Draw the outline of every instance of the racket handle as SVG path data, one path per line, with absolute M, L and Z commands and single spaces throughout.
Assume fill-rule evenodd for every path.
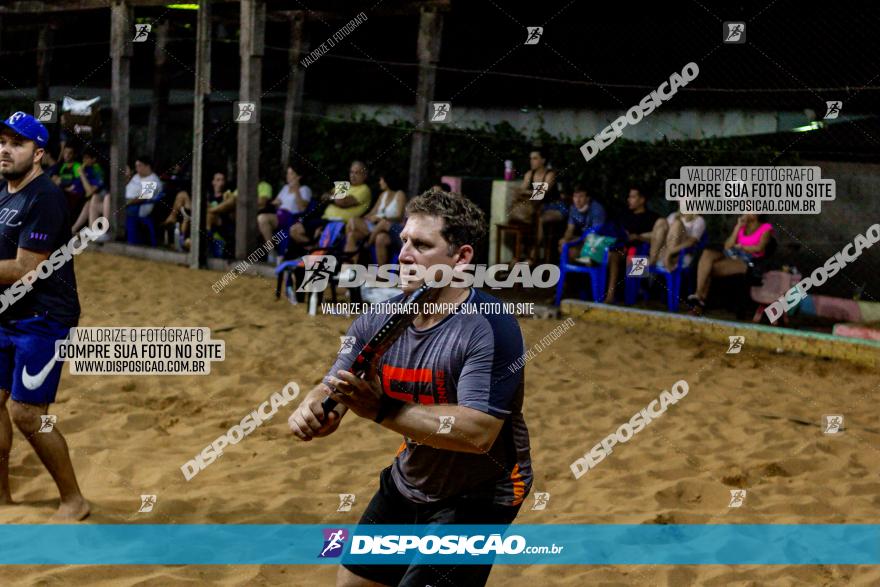
M 322 406 L 324 413 L 325 419 L 329 414 L 329 412 L 333 410 L 339 403 L 329 397 L 326 397 L 322 402 Z

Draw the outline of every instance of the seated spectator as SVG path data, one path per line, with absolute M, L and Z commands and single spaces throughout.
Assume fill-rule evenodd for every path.
M 676 268 L 678 263 L 678 253 L 682 250 L 695 245 L 699 242 L 706 230 L 706 223 L 704 218 L 699 215 L 676 212 L 671 214 L 665 220 L 659 219 L 652 234 L 651 246 L 648 263 L 651 265 L 656 264 L 661 267 L 671 270 Z M 689 267 L 693 261 L 692 255 L 686 254 L 683 263 L 683 267 Z
M 143 203 L 142 195 L 146 193 L 146 187 L 144 184 L 148 182 L 155 182 L 155 187 L 154 196 L 162 191 L 162 183 L 158 176 L 153 172 L 151 158 L 144 156 L 136 158 L 135 165 L 135 174 L 132 176 L 125 189 L 126 207 L 137 207 L 139 217 L 144 218 L 148 217 L 152 211 L 153 207 L 153 203 Z
M 266 181 L 260 181 L 257 186 L 258 209 L 258 215 L 264 213 L 273 213 L 277 210 L 271 203 L 273 190 L 270 183 Z
M 173 194 L 174 196 L 168 216 L 162 222 L 163 227 L 179 225 L 180 241 L 174 243 L 174 248 L 181 247 L 185 250 L 189 250 L 192 210 L 192 203 L 188 188 L 191 184 L 191 178 L 186 174 L 180 164 L 175 164 L 167 177 L 163 177 L 164 188 L 168 195 Z
M 303 178 L 293 166 L 288 166 L 286 172 L 286 182 L 274 200 L 267 203 L 257 217 L 258 227 L 265 242 L 271 242 L 273 234 L 279 230 L 288 231 L 299 215 L 305 212 L 312 198 L 312 192 L 309 186 L 302 184 Z M 277 211 L 269 212 L 269 209 L 275 210 L 277 207 Z
M 546 158 L 541 148 L 536 147 L 530 153 L 530 170 L 525 174 L 520 189 L 523 195 L 530 198 L 534 197 L 534 183 L 546 182 L 547 186 L 542 198 L 535 201 L 536 205 L 535 211 L 536 217 L 535 225 L 536 229 L 536 236 L 533 242 L 530 255 L 527 261 L 529 265 L 535 265 L 539 248 L 544 240 L 545 232 L 550 225 L 562 225 L 567 219 L 568 208 L 562 198 L 556 182 L 556 172 L 548 167 Z
M 73 146 L 67 145 L 62 148 L 61 155 L 61 161 L 57 164 L 57 168 L 53 169 L 51 178 L 62 190 L 66 196 L 69 208 L 71 214 L 71 218 L 78 218 L 84 202 L 85 193 L 80 178 L 80 170 L 81 164 L 76 161 L 77 152 Z
M 97 160 L 97 153 L 91 149 L 87 149 L 83 154 L 82 163 L 78 171 L 80 184 L 83 189 L 86 203 L 72 229 L 72 233 L 76 234 L 87 222 L 90 227 L 101 215 L 110 220 L 110 203 L 103 170 Z
M 392 232 L 399 234 L 406 201 L 406 195 L 402 190 L 397 189 L 400 185 L 395 177 L 389 174 L 382 174 L 379 179 L 379 185 L 382 192 L 373 207 L 367 215 L 361 218 L 351 218 L 346 225 L 346 242 L 344 252 L 353 253 L 358 250 L 358 244 L 366 238 L 367 246 L 375 245 L 376 251 L 376 260 L 379 265 L 383 265 L 387 263 L 389 256 L 389 248 L 392 243 Z
M 564 236 L 559 241 L 559 251 L 562 252 L 563 245 L 569 242 L 577 241 L 583 234 L 585 230 L 603 225 L 606 220 L 606 212 L 600 203 L 591 199 L 586 188 L 580 184 L 576 184 L 573 189 L 573 202 L 568 211 L 567 216 L 568 222 Z M 569 261 L 574 261 L 579 255 L 579 251 L 574 247 L 569 250 Z
M 370 206 L 371 196 L 370 188 L 365 184 L 368 172 L 364 163 L 355 160 L 350 167 L 349 174 L 350 190 L 344 198 L 334 198 L 327 194 L 321 199 L 330 202 L 326 207 L 319 223 L 314 223 L 310 221 L 297 222 L 291 228 L 289 233 L 292 240 L 303 246 L 319 236 L 324 224 L 331 221 L 346 221 L 363 215 Z
M 218 171 L 213 175 L 212 182 L 212 188 L 207 197 L 206 228 L 209 231 L 234 222 L 237 197 L 237 190 L 233 191 L 227 189 L 227 178 L 224 172 Z
M 665 223 L 658 215 L 646 207 L 647 197 L 639 188 L 633 187 L 629 192 L 627 199 L 627 209 L 619 220 L 619 226 L 622 232 L 615 247 L 609 254 L 609 277 L 605 303 L 613 303 L 620 274 L 625 261 L 628 249 L 644 243 L 651 243 L 654 229 L 659 229 L 661 221 Z
M 700 258 L 697 269 L 697 288 L 695 294 L 688 296 L 687 302 L 698 315 L 705 309 L 705 302 L 708 296 L 712 278 L 744 274 L 758 261 L 764 257 L 766 249 L 772 238 L 773 228 L 771 224 L 766 222 L 763 215 L 746 214 L 739 217 L 735 226 L 724 244 L 724 251 L 710 250 L 704 251 Z

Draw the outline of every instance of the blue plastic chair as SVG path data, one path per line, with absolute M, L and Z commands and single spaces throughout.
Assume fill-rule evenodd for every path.
M 590 277 L 593 301 L 599 303 L 604 300 L 607 281 L 607 272 L 609 249 L 606 249 L 602 264 L 586 265 L 569 262 L 569 250 L 574 247 L 582 247 L 587 235 L 591 233 L 603 234 L 599 231 L 607 225 L 586 229 L 578 240 L 563 245 L 560 261 L 560 276 L 556 291 L 554 305 L 558 306 L 561 300 L 566 276 L 570 273 L 588 274 Z M 581 289 L 581 299 L 586 299 L 586 289 Z
M 703 234 L 699 242 L 680 251 L 676 267 L 671 270 L 655 265 L 649 266 L 648 271 L 652 274 L 658 274 L 664 276 L 666 282 L 667 298 L 667 309 L 671 312 L 677 312 L 682 293 L 681 288 L 683 282 L 690 284 L 696 268 L 700 254 L 708 243 L 708 229 Z M 643 282 L 640 278 L 626 276 L 625 291 L 626 302 L 629 306 L 635 303 L 640 287 Z M 689 254 L 693 257 L 690 265 L 684 267 L 684 258 Z M 647 293 L 644 289 L 646 298 Z
M 341 248 L 338 244 L 344 234 L 345 221 L 331 221 L 323 229 L 316 247 L 309 251 L 308 255 L 335 255 L 338 260 L 341 255 Z M 293 274 L 299 269 L 304 269 L 305 265 L 303 257 L 293 259 L 280 262 L 274 270 L 277 277 L 276 298 L 280 297 L 282 286 L 289 300 L 295 295 L 293 288 Z M 332 289 L 334 302 L 335 300 L 335 285 Z M 337 264 L 336 271 L 342 268 Z

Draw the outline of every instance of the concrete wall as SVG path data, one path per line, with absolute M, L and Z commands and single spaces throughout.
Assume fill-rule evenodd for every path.
M 690 138 L 695 139 L 724 136 L 739 136 L 777 132 L 779 128 L 778 121 L 781 115 L 804 117 L 803 113 L 779 113 L 775 111 L 757 112 L 733 111 L 675 110 L 660 107 L 636 126 L 626 128 L 625 135 L 630 140 L 653 141 L 666 137 L 670 139 Z M 523 112 L 517 109 L 510 109 L 457 107 L 452 103 L 452 110 L 455 124 L 466 126 L 507 122 L 530 137 L 542 128 L 552 135 L 581 138 L 594 135 L 618 117 L 624 114 L 626 110 L 559 109 Z M 360 104 L 356 105 L 331 104 L 324 107 L 323 113 L 329 116 L 347 119 L 356 114 L 376 117 L 383 123 L 389 123 L 397 119 L 409 119 L 412 115 L 412 105 L 398 105 Z

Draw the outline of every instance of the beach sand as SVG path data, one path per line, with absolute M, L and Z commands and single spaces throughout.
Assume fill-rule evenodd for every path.
M 580 321 L 526 365 L 525 415 L 531 435 L 536 490 L 552 495 L 545 511 L 531 511 L 533 496 L 527 498 L 517 523 L 877 523 L 880 504 L 880 427 L 875 397 L 879 390 L 877 373 L 850 364 L 751 350 L 747 339 L 741 354 L 726 354 L 728 343 L 613 327 Z M 335 435 L 304 444 L 293 439 L 287 427 L 288 406 L 187 483 L 179 467 L 290 380 L 306 392 L 322 378 L 336 354 L 350 318 L 307 315 L 305 307 L 274 300 L 274 281 L 241 275 L 217 295 L 211 287 L 223 274 L 89 252 L 76 260 L 84 326 L 205 326 L 226 343 L 226 361 L 213 364 L 210 376 L 72 376 L 65 369 L 58 401 L 51 409 L 68 441 L 79 481 L 94 510 L 85 523 L 355 523 L 377 487 L 379 471 L 392 461 L 401 436 L 349 414 Z M 498 586 L 540 581 L 544 585 L 880 585 L 880 566 L 718 566 L 495 566 L 488 584 Z M 0 568 L 0 585 L 333 585 L 335 566 L 217 566 L 25 566 Z M 0 507 L 0 518 L 6 523 L 44 524 L 58 503 L 54 484 L 23 437 L 16 430 L 10 464 L 13 495 L 20 505 Z M 689 394 L 579 480 L 574 478 L 568 465 L 681 378 L 689 382 Z M 561 320 L 520 320 L 529 347 L 549 333 Z M 834 437 L 821 434 L 822 414 L 844 414 L 846 431 Z M 352 512 L 336 513 L 339 492 L 357 495 Z M 158 495 L 153 513 L 138 513 L 141 493 Z M 729 509 L 730 489 L 748 490 L 745 506 Z

